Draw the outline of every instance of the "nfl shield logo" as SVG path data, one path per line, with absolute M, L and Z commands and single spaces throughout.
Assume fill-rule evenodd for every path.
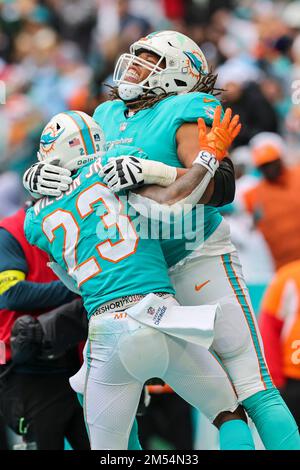
M 124 132 L 127 127 L 127 123 L 123 122 L 125 123 L 121 123 L 119 130 L 122 132 L 123 130 Z
M 153 315 L 155 314 L 155 309 L 154 308 L 150 306 L 147 310 L 147 313 L 152 316 Z

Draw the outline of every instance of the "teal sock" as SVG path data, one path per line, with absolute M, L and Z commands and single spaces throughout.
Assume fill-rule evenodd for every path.
M 252 435 L 247 423 L 242 420 L 232 420 L 226 422 L 222 424 L 219 430 L 220 440 L 220 450 L 255 450 L 255 447 Z
M 300 450 L 300 438 L 297 425 L 287 406 L 276 388 L 272 388 L 257 393 L 243 401 L 242 404 L 255 425 L 264 445 L 267 450 Z
M 138 426 L 137 419 L 135 419 L 132 426 L 131 432 L 129 437 L 128 446 L 128 450 L 142 450 L 142 448 L 139 441 L 138 434 Z

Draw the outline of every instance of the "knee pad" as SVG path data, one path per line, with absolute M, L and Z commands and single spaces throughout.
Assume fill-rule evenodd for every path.
M 252 343 L 251 336 L 246 320 L 239 306 L 234 302 L 236 297 L 233 297 L 232 303 L 228 301 L 224 302 L 220 301 L 220 312 L 217 317 L 215 325 L 215 336 L 212 347 L 222 358 L 230 358 L 237 355 L 246 350 L 247 350 Z M 237 313 L 233 314 L 234 310 Z

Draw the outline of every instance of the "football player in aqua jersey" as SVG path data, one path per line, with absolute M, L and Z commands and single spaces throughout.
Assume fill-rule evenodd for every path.
M 270 377 L 266 363 L 261 339 L 236 251 L 230 240 L 230 230 L 213 205 L 222 202 L 223 195 L 218 192 L 218 173 L 208 188 L 206 201 L 211 205 L 205 206 L 203 224 L 204 242 L 191 253 L 186 248 L 186 240 L 163 240 L 162 245 L 178 300 L 184 305 L 196 305 L 220 302 L 223 315 L 217 322 L 215 339 L 213 347 L 228 370 L 240 400 L 254 422 L 267 449 L 300 449 L 299 433 L 295 422 Z M 142 147 L 153 159 L 172 167 L 159 172 L 167 176 L 162 184 L 168 184 L 185 171 L 173 167 L 190 167 L 198 148 L 196 117 L 202 117 L 207 125 L 211 125 L 214 110 L 220 102 L 211 94 L 215 78 L 209 72 L 206 60 L 200 48 L 188 38 L 176 32 L 163 31 L 151 34 L 131 45 L 130 54 L 121 55 L 115 70 L 114 78 L 117 88 L 113 91 L 116 99 L 98 106 L 93 117 L 102 126 L 108 141 L 113 144 L 123 140 Z M 129 158 L 121 161 L 113 161 L 106 169 L 107 178 L 118 190 L 127 185 L 117 176 L 131 163 Z M 148 162 L 146 166 L 140 165 L 141 174 L 145 180 L 157 172 L 157 166 Z M 223 165 L 230 164 L 226 160 Z
M 114 76 L 116 86 L 113 90 L 112 100 L 102 104 L 95 111 L 94 118 L 103 129 L 109 146 L 117 146 L 125 143 L 142 148 L 149 155 L 149 160 L 132 161 L 131 157 L 112 159 L 105 168 L 105 181 L 114 190 L 127 189 L 142 183 L 150 183 L 167 186 L 186 173 L 199 151 L 197 118 L 203 118 L 207 126 L 211 126 L 214 112 L 219 103 L 213 94 L 216 77 L 209 71 L 205 57 L 199 47 L 183 34 L 172 31 L 163 31 L 151 34 L 133 44 L 130 49 L 130 54 L 123 54 L 117 64 Z M 234 193 L 232 165 L 229 159 L 223 159 L 218 168 L 211 172 L 211 179 L 201 200 L 205 204 L 202 221 L 197 223 L 196 231 L 203 234 L 197 246 L 190 243 L 190 234 L 185 231 L 183 238 L 163 239 L 161 244 L 178 300 L 184 305 L 199 305 L 219 302 L 222 308 L 223 315 L 218 319 L 213 347 L 230 374 L 240 401 L 254 422 L 266 449 L 300 449 L 299 433 L 295 422 L 279 393 L 272 383 L 265 360 L 262 343 L 239 261 L 238 255 L 230 239 L 230 229 L 215 207 L 232 201 Z M 39 172 L 35 179 L 45 184 Z M 36 183 L 26 187 L 36 192 Z M 34 174 L 35 170 L 29 169 L 27 175 Z M 205 166 L 205 157 L 201 162 Z M 194 216 L 188 213 L 187 218 Z
M 116 147 L 100 157 L 96 146 L 104 139 L 101 130 L 88 115 L 78 112 L 69 112 L 56 115 L 46 127 L 42 135 L 38 159 L 45 161 L 51 160 L 56 153 L 63 167 L 72 171 L 72 182 L 67 191 L 59 196 L 40 199 L 26 214 L 25 233 L 30 243 L 35 244 L 48 253 L 73 278 L 83 298 L 90 322 L 85 378 L 85 415 L 90 437 L 92 449 L 126 449 L 143 383 L 154 375 L 161 376 L 185 399 L 200 409 L 220 428 L 223 435 L 224 448 L 253 449 L 251 434 L 246 424 L 242 411 L 238 409 L 239 420 L 235 422 L 240 431 L 234 434 L 223 412 L 232 412 L 238 408 L 238 402 L 232 386 L 224 370 L 211 352 L 191 341 L 186 340 L 183 325 L 177 327 L 178 333 L 174 336 L 174 323 L 172 333 L 166 334 L 161 331 L 130 319 L 125 313 L 115 315 L 118 310 L 129 312 L 134 308 L 148 311 L 151 318 L 160 312 L 160 322 L 165 309 L 170 310 L 170 322 L 178 310 L 159 240 L 139 237 L 136 232 L 135 221 L 128 216 L 119 198 L 103 183 L 98 173 L 101 165 L 111 157 L 117 157 L 125 153 L 136 158 L 146 158 L 145 154 L 133 147 Z M 184 200 L 193 205 L 205 190 L 202 181 L 208 170 L 201 165 L 202 152 L 214 162 L 218 152 L 212 141 L 207 136 L 203 150 L 195 160 L 193 167 L 188 173 L 168 188 L 155 188 L 155 200 L 160 201 L 172 208 L 174 202 Z M 216 119 L 216 125 L 223 134 L 227 134 L 228 146 L 239 130 L 238 117 L 231 120 L 229 114 L 225 126 Z M 200 307 L 196 307 L 198 328 L 196 334 L 201 334 L 201 321 Z M 185 325 L 192 310 L 182 310 L 181 320 Z M 200 134 L 204 132 L 204 122 L 199 122 Z M 213 306 L 210 317 L 218 308 Z M 189 198 L 189 191 L 194 199 Z

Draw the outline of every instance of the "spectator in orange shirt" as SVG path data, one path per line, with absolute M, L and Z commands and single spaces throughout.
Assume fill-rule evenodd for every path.
M 266 357 L 272 378 L 276 386 L 281 389 L 281 392 L 299 427 L 300 424 L 300 404 L 299 400 L 300 394 L 300 259 L 285 266 L 278 270 L 271 284 L 267 290 L 263 300 L 260 321 L 260 328 L 264 344 Z
M 299 196 L 300 176 L 300 165 L 290 167 L 286 166 L 283 159 L 285 150 L 283 140 L 279 135 L 272 133 L 260 133 L 250 141 L 254 164 L 260 170 L 263 177 L 259 183 L 244 193 L 244 202 L 247 211 L 251 213 L 258 228 L 262 233 L 271 251 L 276 269 L 300 258 L 300 200 Z

